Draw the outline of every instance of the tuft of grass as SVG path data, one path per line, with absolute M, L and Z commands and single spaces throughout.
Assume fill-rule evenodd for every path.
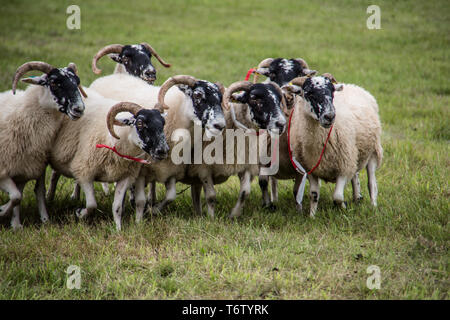
M 228 85 L 244 78 L 246 71 L 266 57 L 303 57 L 313 69 L 333 74 L 340 82 L 358 84 L 373 94 L 379 103 L 383 130 L 384 162 L 378 172 L 379 208 L 370 207 L 366 173 L 361 173 L 364 199 L 360 204 L 352 203 L 350 187 L 344 192 L 349 205 L 347 210 L 337 210 L 332 203 L 333 184 L 322 184 L 318 216 L 312 220 L 305 215 L 310 202 L 306 196 L 304 214 L 297 213 L 292 195 L 293 181 L 280 181 L 278 211 L 272 212 L 261 209 L 261 195 L 257 181 L 253 181 L 251 194 L 241 218 L 229 222 L 227 216 L 238 196 L 239 180 L 233 177 L 217 188 L 217 218 L 193 215 L 189 189 L 182 193 L 163 215 L 147 218 L 140 226 L 135 224 L 133 211 L 127 200 L 122 233 L 115 232 L 111 211 L 112 197 L 104 197 L 98 184 L 98 210 L 85 221 L 77 221 L 73 213 L 82 203 L 70 199 L 72 182 L 62 178 L 55 200 L 48 204 L 51 221 L 48 225 L 40 225 L 32 182 L 27 185 L 22 203 L 23 231 L 10 231 L 8 218 L 0 219 L 0 299 L 353 299 L 449 299 L 449 171 L 449 91 L 450 1 L 380 1 L 382 30 L 367 30 L 366 25 L 368 1 L 357 1 L 309 3 L 291 0 L 281 4 L 271 1 L 166 1 L 162 3 L 134 0 L 109 2 L 78 0 L 81 11 L 81 30 L 67 30 L 66 25 L 68 1 L 15 1 L 3 2 L 0 16 L 0 90 L 10 90 L 12 76 L 19 65 L 30 60 L 44 60 L 58 67 L 77 62 L 82 84 L 88 85 L 98 77 L 90 71 L 91 58 L 100 47 L 112 43 L 150 43 L 173 67 L 165 70 L 154 61 L 158 74 L 157 85 L 174 74 L 189 74 Z M 81 268 L 81 289 L 67 290 L 67 267 L 75 264 Z M 366 285 L 369 265 L 378 265 L 381 271 L 381 290 L 369 290 Z M 105 57 L 99 63 L 105 75 L 113 72 L 114 64 Z M 164 197 L 163 186 L 158 186 L 158 198 Z M 186 187 L 179 183 L 176 190 L 181 191 Z M 0 201 L 6 201 L 6 195 L 0 194 Z

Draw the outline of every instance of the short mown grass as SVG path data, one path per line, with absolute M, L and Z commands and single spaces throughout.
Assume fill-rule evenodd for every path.
M 282 1 L 113 1 L 14 1 L 3 2 L 0 18 L 0 90 L 9 90 L 15 69 L 26 60 L 43 60 L 60 67 L 72 61 L 77 63 L 82 83 L 88 86 L 97 76 L 90 71 L 90 61 L 96 50 L 107 44 L 149 42 L 174 67 L 165 70 L 155 62 L 159 72 L 158 85 L 173 74 L 189 74 L 227 85 L 244 77 L 247 70 L 265 57 L 303 57 L 314 69 L 332 73 L 341 82 L 358 84 L 370 91 L 378 100 L 383 127 L 384 162 L 377 174 L 379 193 L 378 209 L 371 208 L 368 198 L 366 173 L 361 174 L 364 199 L 359 205 L 351 202 L 351 188 L 347 188 L 348 210 L 339 210 L 332 205 L 332 184 L 323 184 L 317 217 L 313 219 L 297 213 L 292 196 L 292 181 L 281 181 L 278 211 L 261 210 L 261 194 L 256 180 L 242 217 L 233 222 L 226 218 L 238 195 L 239 182 L 235 177 L 217 187 L 218 201 L 217 217 L 213 219 L 193 215 L 189 190 L 184 191 L 162 216 L 148 217 L 142 225 L 135 225 L 133 211 L 128 203 L 122 232 L 115 232 L 111 211 L 112 197 L 103 197 L 97 185 L 99 210 L 85 221 L 76 221 L 74 211 L 81 203 L 69 199 L 72 185 L 69 179 L 62 179 L 56 199 L 48 205 L 52 223 L 43 226 L 39 223 L 32 182 L 27 186 L 22 207 L 23 230 L 15 232 L 9 229 L 9 218 L 0 219 L 0 299 L 177 299 L 182 298 L 203 299 L 449 299 L 449 172 L 450 162 L 449 83 L 450 1 L 324 1 L 318 2 Z M 81 30 L 67 30 L 65 9 L 72 3 L 81 7 Z M 70 264 L 81 267 L 81 290 L 66 289 L 66 269 Z M 366 7 L 375 3 L 381 7 L 381 30 L 368 30 Z M 366 268 L 375 264 L 381 269 L 381 289 L 368 290 Z M 105 75 L 113 71 L 114 64 L 106 58 L 99 63 Z M 158 197 L 163 197 L 164 189 L 158 185 Z M 186 187 L 180 184 L 177 189 L 182 192 Z

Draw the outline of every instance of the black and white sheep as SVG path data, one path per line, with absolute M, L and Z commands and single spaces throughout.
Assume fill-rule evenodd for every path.
M 319 158 L 330 130 L 330 136 L 320 164 L 308 177 L 310 184 L 310 216 L 314 216 L 317 208 L 320 191 L 320 179 L 330 182 L 336 183 L 333 198 L 336 204 L 345 207 L 344 196 L 344 188 L 347 182 L 351 179 L 354 189 L 354 197 L 359 198 L 359 182 L 356 175 L 365 167 L 367 171 L 369 192 L 372 205 L 377 206 L 377 186 L 375 174 L 376 169 L 381 165 L 383 151 L 381 144 L 381 125 L 375 99 L 366 91 L 353 85 L 337 84 L 333 76 L 327 73 L 321 76 L 293 78 L 290 85 L 283 87 L 295 97 L 290 130 L 290 142 L 293 156 L 297 159 L 306 170 L 311 170 L 316 164 Z M 349 95 L 344 88 L 351 87 Z
M 0 117 L 0 188 L 9 194 L 10 200 L 4 205 L 0 207 L 0 216 L 6 215 L 13 209 L 12 228 L 20 228 L 20 203 L 24 186 L 30 180 L 37 179 L 35 191 L 42 223 L 48 221 L 48 215 L 45 204 L 45 169 L 51 149 L 65 116 L 73 120 L 77 120 L 83 115 L 85 108 L 80 92 L 80 83 L 75 63 L 70 63 L 66 68 L 56 68 L 46 62 L 32 61 L 24 64 L 18 68 L 15 74 L 11 91 L 0 93 L 0 103 L 2 110 Z M 17 83 L 23 75 L 32 70 L 44 72 L 41 76 L 25 78 L 21 81 L 31 84 L 25 91 L 16 92 Z

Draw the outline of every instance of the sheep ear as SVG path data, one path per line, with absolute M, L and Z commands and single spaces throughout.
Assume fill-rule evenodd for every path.
M 302 95 L 303 93 L 303 89 L 299 86 L 291 84 L 289 85 L 284 85 L 282 88 L 282 89 L 285 93 L 292 94 Z
M 269 73 L 269 68 L 265 67 L 267 68 L 257 68 L 259 69 L 255 70 L 255 73 L 263 75 L 267 77 L 269 76 L 270 72 Z
M 114 61 L 118 63 L 122 63 L 122 60 L 119 54 L 115 53 L 108 54 L 108 56 Z
M 303 69 L 302 71 L 305 76 L 310 77 L 311 77 L 317 74 L 318 72 L 317 70 Z
M 47 84 L 47 76 L 48 75 L 44 74 L 40 76 L 34 76 L 26 78 L 21 79 L 21 81 L 30 84 L 39 85 L 43 86 Z
M 247 103 L 247 98 L 248 96 L 245 91 L 243 91 L 239 93 L 237 92 L 232 94 L 231 97 L 231 101 L 234 102 Z
M 335 91 L 342 91 L 344 87 L 344 85 L 342 84 L 334 84 Z
M 121 126 L 132 126 L 134 125 L 136 120 L 135 119 L 133 115 L 129 115 L 128 113 L 119 113 L 119 114 L 115 119 L 115 124 Z

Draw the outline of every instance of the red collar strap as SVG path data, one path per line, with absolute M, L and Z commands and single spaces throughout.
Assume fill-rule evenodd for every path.
M 252 68 L 250 69 L 249 69 L 246 75 L 245 80 L 246 81 L 248 81 L 251 75 L 256 69 L 257 68 Z
M 111 147 L 103 144 L 96 144 L 96 148 L 105 148 L 110 150 L 114 152 L 119 156 L 126 159 L 140 163 L 145 164 L 151 164 L 151 162 L 147 160 L 130 156 L 121 154 L 117 151 L 116 146 Z
M 317 163 L 311 170 L 307 172 L 299 162 L 295 158 L 292 154 L 292 150 L 290 142 L 290 132 L 291 122 L 295 107 L 294 107 L 290 115 L 288 125 L 287 139 L 288 144 L 288 148 L 290 160 L 295 170 L 304 175 L 298 189 L 296 197 L 296 201 L 300 206 L 302 203 L 306 180 L 308 174 L 312 174 L 319 165 L 322 159 L 324 152 L 332 131 L 333 125 L 331 126 L 329 131 L 319 158 Z

